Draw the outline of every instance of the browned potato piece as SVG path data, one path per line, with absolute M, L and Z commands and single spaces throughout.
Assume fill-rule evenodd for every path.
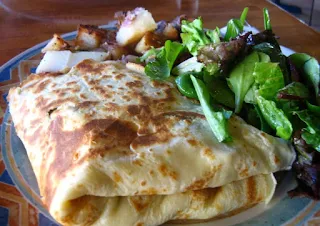
M 142 54 L 146 51 L 150 49 L 152 47 L 157 48 L 163 46 L 165 41 L 164 37 L 163 37 L 160 35 L 156 34 L 153 32 L 147 32 L 142 38 L 136 46 L 135 49 L 136 52 Z
M 99 47 L 106 35 L 106 31 L 97 27 L 98 26 L 88 25 L 79 25 L 78 29 L 78 33 L 76 38 L 75 41 L 76 49 L 79 50 L 91 50 L 95 48 Z
M 49 42 L 41 51 L 43 53 L 44 53 L 48 51 L 55 51 L 66 50 L 70 49 L 70 45 L 62 38 L 57 34 L 54 34 L 52 39 Z
M 156 28 L 156 24 L 150 12 L 146 10 L 143 8 L 137 8 L 132 11 L 128 11 L 125 18 L 123 22 L 121 22 L 121 25 L 117 33 L 116 39 L 118 44 L 122 46 L 133 44 L 137 42 L 143 37 L 146 32 L 150 31 L 154 31 Z

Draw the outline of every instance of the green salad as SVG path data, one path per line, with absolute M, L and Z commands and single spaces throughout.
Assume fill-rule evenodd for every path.
M 279 137 L 292 143 L 298 154 L 294 167 L 300 187 L 290 192 L 291 196 L 306 195 L 315 199 L 320 199 L 319 180 L 320 176 L 320 152 L 320 107 L 319 84 L 319 64 L 315 58 L 304 53 L 295 53 L 289 56 L 283 54 L 272 29 L 268 9 L 263 9 L 264 21 L 264 31 L 254 34 L 250 32 L 243 32 L 249 8 L 245 8 L 239 19 L 232 19 L 227 23 L 225 35 L 221 34 L 220 29 L 216 28 L 212 30 L 203 28 L 203 21 L 200 17 L 192 21 L 185 20 L 181 22 L 180 42 L 167 40 L 163 47 L 150 49 L 140 58 L 140 62 L 145 62 L 145 74 L 153 79 L 164 80 L 174 76 L 177 88 L 186 97 L 198 100 L 215 137 L 221 142 L 232 142 L 232 137 L 228 130 L 228 121 L 232 114 L 236 114 L 243 118 L 246 122 L 267 133 Z

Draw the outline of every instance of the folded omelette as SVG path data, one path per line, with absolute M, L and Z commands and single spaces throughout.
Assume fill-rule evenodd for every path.
M 11 89 L 8 96 L 10 112 L 17 132 L 26 149 L 38 182 L 43 201 L 54 218 L 63 225 L 77 225 L 136 226 L 159 225 L 169 220 L 186 219 L 207 219 L 231 213 L 271 199 L 276 185 L 272 172 L 289 169 L 295 158 L 295 153 L 285 141 L 271 136 L 245 123 L 241 118 L 234 116 L 229 120 L 229 130 L 233 140 L 226 143 L 219 143 L 213 134 L 203 114 L 199 104 L 181 95 L 172 81 L 154 81 L 143 74 L 127 68 L 125 63 L 113 61 L 97 62 L 91 60 L 84 60 L 71 69 L 67 74 L 59 73 L 46 73 L 32 74 L 18 87 Z

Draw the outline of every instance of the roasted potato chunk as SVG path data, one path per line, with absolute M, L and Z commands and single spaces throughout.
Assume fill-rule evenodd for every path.
M 100 46 L 106 35 L 106 31 L 97 27 L 98 26 L 88 25 L 79 25 L 78 29 L 78 33 L 76 38 L 75 41 L 76 49 L 79 50 L 91 50 Z
M 136 52 L 142 54 L 146 51 L 150 49 L 152 47 L 156 48 L 160 47 L 164 45 L 165 39 L 163 36 L 156 34 L 153 32 L 147 32 L 142 38 L 136 46 L 135 49 Z
M 41 51 L 43 53 L 47 52 L 48 51 L 57 51 L 66 50 L 70 49 L 70 45 L 62 38 L 57 34 L 54 34 L 52 39 L 49 42 Z

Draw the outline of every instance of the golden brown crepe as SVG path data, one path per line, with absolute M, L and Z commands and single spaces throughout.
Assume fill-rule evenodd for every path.
M 151 81 L 147 76 L 129 69 L 122 62 L 108 61 L 99 63 L 91 60 L 86 60 L 73 67 L 68 74 L 54 73 L 31 74 L 19 87 L 11 89 L 9 95 L 9 106 L 17 133 L 25 146 L 37 179 L 43 199 L 53 217 L 63 224 L 70 225 L 86 225 L 85 221 L 99 225 L 137 225 L 141 222 L 145 225 L 157 225 L 171 219 L 192 218 L 206 219 L 255 203 L 268 200 L 273 193 L 275 184 L 270 173 L 284 169 L 289 169 L 295 157 L 294 151 L 282 140 L 271 136 L 247 124 L 240 117 L 233 116 L 229 121 L 229 128 L 233 141 L 228 143 L 219 143 L 213 134 L 198 104 L 181 95 L 172 82 Z M 136 213 L 131 199 L 139 199 L 142 195 L 143 199 L 151 199 L 153 203 L 160 202 L 157 208 L 148 206 L 145 214 Z M 193 194 L 209 194 L 200 207 L 198 212 L 191 206 Z M 220 188 L 228 194 L 240 190 L 239 196 L 229 199 L 225 194 L 221 197 L 204 188 Z M 259 195 L 252 201 L 245 185 L 254 180 L 254 193 Z M 180 210 L 185 211 L 184 217 L 172 214 Z M 213 210 L 216 203 L 223 206 L 220 210 Z M 122 218 L 128 213 L 128 221 Z M 168 211 L 172 207 L 175 211 Z M 176 204 L 180 201 L 182 206 Z

